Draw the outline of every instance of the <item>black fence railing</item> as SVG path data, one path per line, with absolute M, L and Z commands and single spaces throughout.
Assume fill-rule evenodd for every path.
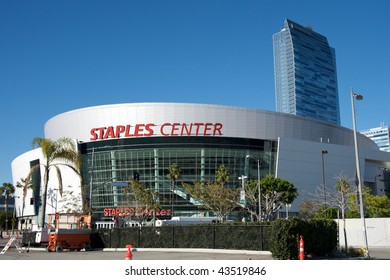
M 174 226 L 150 227 L 136 227 L 124 228 L 102 229 L 94 231 L 91 237 L 92 248 L 124 248 L 129 244 L 138 248 L 195 248 L 218 249 L 252 250 L 263 251 L 270 251 L 271 225 L 231 225 L 196 225 Z

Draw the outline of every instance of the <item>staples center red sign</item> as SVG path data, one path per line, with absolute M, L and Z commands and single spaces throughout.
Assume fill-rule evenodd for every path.
M 149 210 L 144 208 L 140 208 L 126 207 L 124 208 L 104 208 L 104 216 L 113 216 L 111 217 L 120 216 L 132 216 L 153 216 L 154 214 L 157 216 L 167 216 L 171 215 L 171 209 L 167 209 L 167 210 L 163 209 Z
M 161 125 L 157 125 L 153 123 L 129 125 L 131 124 L 105 127 L 93 128 L 90 131 L 91 136 L 90 141 L 119 138 L 138 137 L 147 137 L 159 135 L 162 136 L 222 136 L 223 123 L 203 123 L 197 122 L 195 123 L 165 123 Z

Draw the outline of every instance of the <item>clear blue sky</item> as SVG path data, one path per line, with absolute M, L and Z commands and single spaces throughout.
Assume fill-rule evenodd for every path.
M 74 109 L 104 104 L 142 102 L 183 102 L 220 104 L 275 111 L 272 35 L 281 29 L 285 18 L 313 27 L 315 31 L 326 36 L 336 53 L 342 126 L 352 128 L 349 88 L 364 95 L 364 101 L 357 103 L 357 129 L 376 127 L 382 122 L 389 126 L 390 82 L 390 37 L 387 33 L 390 1 L 349 1 L 331 0 L 323 1 L 281 0 L 277 1 L 245 0 L 120 0 L 113 1 L 87 0 L 15 0 L 11 1 L 1 0 L 0 5 L 0 96 L 1 104 L 0 183 L 11 181 L 11 163 L 13 159 L 32 148 L 31 141 L 36 136 L 43 137 L 44 123 L 55 115 Z

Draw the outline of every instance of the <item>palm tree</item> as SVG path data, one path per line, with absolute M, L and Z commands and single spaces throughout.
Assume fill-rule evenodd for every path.
M 3 184 L 0 188 L 0 196 L 2 196 L 4 192 L 5 196 L 5 211 L 6 217 L 5 230 L 7 233 L 8 227 L 8 203 L 11 193 L 12 195 L 15 191 L 15 187 L 10 183 L 3 183 Z M 15 208 L 15 205 L 14 206 Z
M 33 174 L 40 166 L 43 166 L 44 172 L 44 178 L 42 195 L 41 202 L 42 202 L 40 226 L 44 227 L 45 223 L 46 207 L 47 191 L 49 180 L 50 171 L 52 168 L 56 171 L 59 187 L 59 192 L 62 197 L 63 186 L 62 183 L 62 176 L 60 166 L 65 166 L 71 169 L 80 176 L 80 172 L 81 158 L 72 139 L 68 138 L 61 138 L 55 141 L 48 139 L 37 137 L 32 142 L 34 147 L 40 147 L 44 158 L 45 158 L 45 162 L 32 167 L 25 181 L 26 185 L 30 181 Z
M 23 218 L 24 216 L 25 202 L 27 194 L 28 189 L 34 189 L 34 186 L 30 180 L 30 182 L 26 182 L 26 180 L 22 178 L 21 177 L 20 182 L 17 182 L 16 187 L 19 188 L 23 188 L 23 201 L 21 217 Z
M 172 207 L 171 212 L 171 217 L 173 217 L 173 198 L 175 183 L 181 176 L 181 171 L 179 165 L 176 163 L 175 163 L 169 166 L 169 172 L 166 176 L 167 178 L 171 180 L 172 185 L 171 194 L 171 203 Z
M 218 168 L 215 175 L 216 182 L 222 185 L 222 188 L 224 188 L 225 182 L 226 184 L 229 180 L 229 171 L 226 167 L 226 166 L 222 164 Z

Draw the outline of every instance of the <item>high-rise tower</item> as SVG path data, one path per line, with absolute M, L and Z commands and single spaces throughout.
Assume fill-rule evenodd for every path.
M 329 46 L 327 38 L 313 31 L 311 27 L 304 27 L 286 18 L 283 29 L 279 32 L 273 35 L 274 63 L 275 88 L 276 104 L 276 111 L 303 116 L 340 125 L 340 119 L 337 78 L 335 52 L 333 48 Z

